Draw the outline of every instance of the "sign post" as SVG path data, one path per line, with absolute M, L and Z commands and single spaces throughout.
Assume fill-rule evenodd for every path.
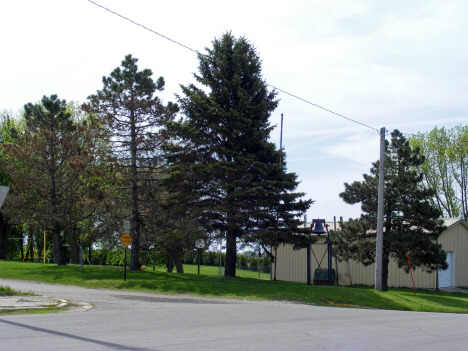
M 198 274 L 200 274 L 200 251 L 205 247 L 205 243 L 203 239 L 197 239 L 195 243 L 196 249 L 197 247 L 198 255 Z
M 125 248 L 124 265 L 124 281 L 126 281 L 126 263 L 127 249 L 132 240 L 130 235 L 128 234 L 123 234 L 120 238 L 120 239 L 123 244 Z
M 123 229 L 123 233 L 120 239 L 125 248 L 124 261 L 124 281 L 126 281 L 126 265 L 127 249 L 132 240 L 130 233 L 130 221 L 125 220 L 127 221 L 124 221 Z

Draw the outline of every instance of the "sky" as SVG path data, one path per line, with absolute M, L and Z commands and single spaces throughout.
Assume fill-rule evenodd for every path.
M 272 113 L 270 123 L 278 126 L 271 134 L 271 139 L 279 148 L 281 113 L 284 117 L 283 146 L 287 155 L 287 170 L 298 174 L 298 191 L 315 201 L 307 213 L 308 219 L 319 218 L 331 221 L 333 217 L 356 218 L 361 214 L 360 205 L 347 205 L 338 197 L 346 182 L 359 181 L 379 156 L 379 129 L 384 126 L 389 132 L 396 129 L 408 134 L 430 131 L 436 126 L 450 128 L 468 121 L 468 1 L 426 1 L 206 1 L 94 0 L 99 4 L 150 29 L 199 52 L 210 46 L 213 39 L 229 31 L 237 37 L 244 36 L 255 46 L 262 61 L 263 76 L 267 83 L 310 102 L 309 104 L 279 91 L 280 106 Z M 193 73 L 197 73 L 198 61 L 195 53 L 101 8 L 86 0 L 16 0 L 0 2 L 0 110 L 18 112 L 26 103 L 40 101 L 43 95 L 55 94 L 68 101 L 85 102 L 87 97 L 102 88 L 102 76 L 108 76 L 129 53 L 138 59 L 139 69 L 150 68 L 156 78 L 163 75 L 166 83 L 165 91 L 160 95 L 166 102 L 175 101 L 181 85 L 194 83 Z M 321 109 L 315 104 L 360 123 L 356 123 Z

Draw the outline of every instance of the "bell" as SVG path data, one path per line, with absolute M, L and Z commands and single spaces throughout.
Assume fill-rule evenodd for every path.
M 313 220 L 312 225 L 315 224 L 315 228 L 312 231 L 313 234 L 322 235 L 320 234 L 325 234 L 326 232 L 323 227 L 323 225 L 325 222 L 325 220 Z

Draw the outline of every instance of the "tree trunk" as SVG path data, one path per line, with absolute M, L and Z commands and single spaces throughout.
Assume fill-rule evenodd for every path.
M 139 270 L 141 267 L 139 260 L 139 254 L 140 244 L 139 240 L 140 232 L 140 222 L 138 196 L 138 192 L 137 175 L 138 177 L 137 162 L 136 125 L 134 113 L 132 109 L 130 118 L 131 124 L 131 137 L 130 146 L 132 159 L 131 160 L 132 177 L 130 181 L 131 185 L 132 213 L 132 228 L 131 232 L 132 236 L 132 243 L 129 270 Z
M 77 232 L 77 228 L 75 227 L 69 227 L 66 229 L 66 233 L 70 244 L 71 258 L 71 263 L 74 264 L 78 264 L 79 251 L 79 247 L 77 241 L 77 236 L 78 238 Z
M 51 186 L 50 190 L 51 208 L 51 212 L 52 216 L 51 220 L 52 224 L 53 248 L 54 259 L 58 265 L 66 265 L 66 260 L 63 247 L 63 243 L 61 235 L 61 230 L 57 219 L 58 217 L 57 199 L 56 192 L 55 174 L 53 172 L 51 175 Z M 50 161 L 55 164 L 54 158 Z
M 19 240 L 20 242 L 20 250 L 21 260 L 24 261 L 24 254 L 23 250 L 24 238 L 22 231 L 21 232 L 21 240 Z
M 166 264 L 167 272 L 172 273 L 174 267 L 174 263 L 173 258 L 169 249 L 166 249 Z
M 180 252 L 179 250 L 176 250 L 176 254 L 175 258 L 173 255 L 173 260 L 174 258 L 177 273 L 179 273 L 183 274 L 184 272 L 184 270 L 181 257 Z
M 63 247 L 63 242 L 60 229 L 57 223 L 53 223 L 52 229 L 53 241 L 53 250 L 54 258 L 58 266 L 59 265 L 66 265 L 66 260 Z
M 29 252 L 29 261 L 32 262 L 34 261 L 34 243 L 33 228 L 30 227 L 29 230 L 28 246 Z
M 168 267 L 168 272 L 173 272 L 172 271 L 175 265 L 177 273 L 184 273 L 184 271 L 181 257 L 180 253 L 181 249 L 177 246 L 173 246 L 166 249 L 166 256 L 167 260 L 169 254 L 172 267 L 171 265 L 171 270 L 169 271 L 169 268 L 166 262 L 166 266 Z
M 237 250 L 236 241 L 236 237 L 234 233 L 230 230 L 228 230 L 226 237 L 226 251 L 225 272 L 225 276 L 228 277 L 235 277 L 236 273 Z
M 137 220 L 133 223 L 132 227 L 136 228 L 132 231 L 132 238 L 130 260 L 129 269 L 134 271 L 139 270 L 141 269 L 141 265 L 139 261 L 139 241 L 140 225 L 139 220 Z
M 0 213 L 0 259 L 4 259 L 5 260 L 7 259 L 8 249 L 8 238 L 9 234 L 8 225 L 2 213 Z
M 388 291 L 388 276 L 389 258 L 389 254 L 384 249 L 382 260 L 382 291 Z
M 34 239 L 36 244 L 37 254 L 38 259 L 41 258 L 42 258 L 43 254 L 44 245 L 43 240 L 43 232 L 41 229 L 37 229 L 36 231 L 35 229 L 35 237 Z

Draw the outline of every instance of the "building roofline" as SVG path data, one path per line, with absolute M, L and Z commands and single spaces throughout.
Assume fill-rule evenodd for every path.
M 460 223 L 463 225 L 468 229 L 468 222 L 461 218 L 442 218 L 442 219 L 446 225 L 448 229 Z

